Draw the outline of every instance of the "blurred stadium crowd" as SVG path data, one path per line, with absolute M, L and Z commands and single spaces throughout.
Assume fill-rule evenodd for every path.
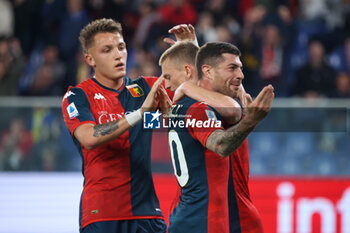
M 167 30 L 176 24 L 189 23 L 195 26 L 200 44 L 218 40 L 234 43 L 242 50 L 245 76 L 244 86 L 253 95 L 267 83 L 272 83 L 276 87 L 277 97 L 298 95 L 305 96 L 350 97 L 350 0 L 250 0 L 246 1 L 234 0 L 155 0 L 137 1 L 115 0 L 0 0 L 1 25 L 0 30 L 0 95 L 5 96 L 11 95 L 38 96 L 62 96 L 68 85 L 73 85 L 89 77 L 90 69 L 85 65 L 78 41 L 79 30 L 92 20 L 103 17 L 113 18 L 121 22 L 124 28 L 124 36 L 128 46 L 129 57 L 128 62 L 128 76 L 135 78 L 139 75 L 160 75 L 157 59 L 168 46 L 161 40 L 168 35 Z
M 84 0 L 0 0 L 0 96 L 63 96 L 69 85 L 74 85 L 91 76 L 91 70 L 86 64 L 79 45 L 78 36 L 81 29 L 92 20 L 103 17 L 116 19 L 122 23 L 124 38 L 128 47 L 127 75 L 134 79 L 141 75 L 160 75 L 158 64 L 159 57 L 168 46 L 161 40 L 168 35 L 168 29 L 177 24 L 186 23 L 194 25 L 200 46 L 209 41 L 226 41 L 237 45 L 242 52 L 245 78 L 243 83 L 247 91 L 254 97 L 263 86 L 269 83 L 274 84 L 276 97 L 337 98 L 350 98 L 350 0 L 171 0 Z M 67 145 L 67 133 L 60 119 L 60 109 L 29 109 L 22 114 L 23 118 L 17 118 L 10 123 L 0 126 L 0 170 L 80 170 L 67 157 L 75 153 L 59 146 L 57 142 Z M 288 150 L 286 154 L 280 144 L 291 145 L 296 142 L 301 154 L 309 154 L 315 151 L 325 157 L 326 164 L 335 159 L 328 154 L 340 154 L 335 166 L 313 173 L 335 174 L 341 170 L 343 174 L 349 174 L 344 162 L 349 160 L 344 153 L 350 151 L 348 147 L 340 149 L 342 144 L 337 143 L 345 136 L 323 136 L 324 134 L 308 136 L 298 135 L 291 136 L 273 134 L 265 135 L 258 140 L 259 134 L 252 135 L 251 145 L 256 145 L 252 151 L 252 170 L 259 174 L 287 171 L 293 174 L 312 170 L 311 158 L 303 156 L 291 156 L 296 159 L 290 162 L 289 170 L 283 169 L 274 158 L 267 164 L 268 154 L 281 154 L 289 158 Z M 15 152 L 5 152 L 10 148 L 14 148 Z M 327 137 L 327 143 L 322 142 L 322 137 Z M 338 169 L 343 164 L 344 170 Z M 294 137 L 300 141 L 292 141 Z

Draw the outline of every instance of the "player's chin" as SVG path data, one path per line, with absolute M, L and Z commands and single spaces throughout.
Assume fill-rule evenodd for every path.
M 230 89 L 229 94 L 228 95 L 234 98 L 237 97 L 238 92 L 239 88 L 240 87 L 235 86 L 231 86 Z
M 126 75 L 126 71 L 124 69 L 123 71 L 119 71 L 114 73 L 114 77 L 121 78 L 125 76 Z

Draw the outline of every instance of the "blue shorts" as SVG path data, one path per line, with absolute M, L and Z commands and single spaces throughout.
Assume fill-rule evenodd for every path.
M 108 221 L 104 221 L 92 223 L 86 226 L 80 233 L 166 233 L 167 227 L 165 221 L 161 219 L 136 219 L 134 220 L 130 220 Z

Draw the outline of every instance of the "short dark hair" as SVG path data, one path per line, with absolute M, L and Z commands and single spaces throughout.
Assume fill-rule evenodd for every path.
M 241 53 L 239 49 L 234 45 L 229 43 L 223 42 L 209 42 L 202 46 L 197 53 L 195 62 L 198 75 L 198 79 L 201 79 L 203 75 L 201 68 L 204 64 L 207 64 L 211 66 L 215 66 L 219 64 L 218 63 L 222 61 L 223 57 L 222 55 L 225 53 L 233 54 L 241 57 Z
M 122 34 L 122 27 L 120 23 L 111 19 L 102 18 L 94 21 L 90 23 L 83 28 L 80 33 L 79 39 L 84 53 L 87 53 L 93 42 L 94 38 L 95 35 L 99 33 L 118 33 Z
M 183 41 L 181 42 L 177 42 L 165 51 L 161 56 L 159 60 L 159 65 L 161 66 L 164 61 L 168 58 L 175 59 L 179 60 L 185 63 L 189 63 L 190 64 L 195 65 L 195 59 L 197 52 L 199 49 L 199 47 L 191 42 L 187 41 Z

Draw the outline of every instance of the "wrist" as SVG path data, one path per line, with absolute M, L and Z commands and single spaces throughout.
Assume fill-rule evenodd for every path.
M 192 43 L 197 46 L 199 47 L 199 46 L 198 42 L 197 37 L 193 40 L 192 39 Z
M 242 119 L 240 125 L 243 129 L 250 131 L 251 131 L 255 128 L 258 123 L 258 122 L 250 118 L 248 114 L 247 116 Z
M 125 117 L 130 126 L 134 126 L 142 120 L 143 112 L 141 108 L 127 115 L 125 115 Z

